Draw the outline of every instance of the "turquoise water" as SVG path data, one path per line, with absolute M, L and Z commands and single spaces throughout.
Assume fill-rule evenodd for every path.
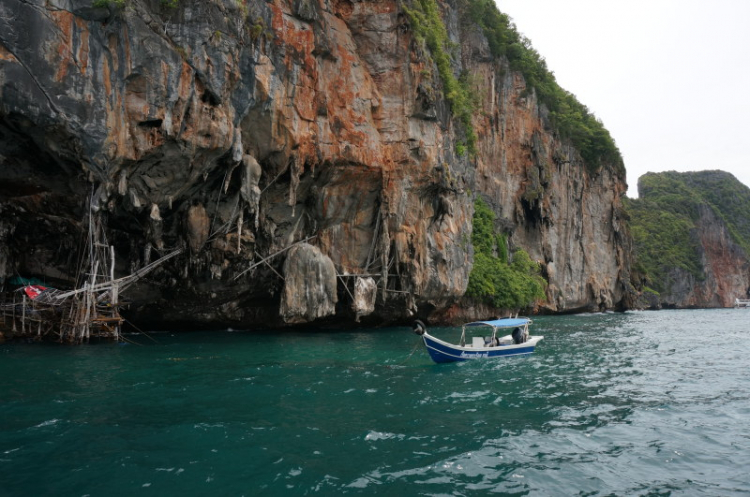
M 151 495 L 615 495 L 748 495 L 750 483 L 750 310 L 695 310 L 535 318 L 534 333 L 546 336 L 532 356 L 435 366 L 421 347 L 410 357 L 418 338 L 406 327 L 331 333 L 254 334 L 243 332 L 153 334 L 156 343 L 142 336 L 128 337 L 142 345 L 99 344 L 84 346 L 32 345 L 12 343 L 0 344 L 0 495 L 110 496 Z M 436 336 L 454 339 L 456 329 L 435 329 Z

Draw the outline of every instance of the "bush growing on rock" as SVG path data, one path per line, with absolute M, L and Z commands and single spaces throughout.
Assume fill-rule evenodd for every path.
M 539 264 L 533 261 L 523 249 L 516 249 L 509 261 L 505 237 L 494 232 L 495 214 L 479 196 L 476 201 L 473 221 L 472 244 L 475 250 L 474 263 L 469 279 L 466 295 L 484 303 L 503 309 L 518 309 L 528 307 L 538 300 L 545 299 L 546 282 L 540 275 Z

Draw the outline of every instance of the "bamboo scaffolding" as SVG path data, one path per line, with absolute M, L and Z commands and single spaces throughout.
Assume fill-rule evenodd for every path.
M 313 235 L 290 245 L 264 258 L 260 261 L 253 264 L 241 272 L 236 275 L 233 279 L 236 280 L 240 277 L 253 269 L 258 266 L 288 250 L 299 244 L 304 243 L 316 237 Z
M 12 293 L 12 304 L 8 294 L 0 294 L 0 319 L 6 330 L 11 326 L 13 335 L 18 334 L 18 323 L 21 329 L 20 335 L 39 339 L 48 334 L 54 334 L 59 341 L 79 343 L 98 337 L 121 339 L 121 326 L 124 320 L 120 315 L 119 294 L 160 265 L 182 253 L 183 249 L 179 248 L 124 277 L 115 278 L 116 256 L 114 246 L 108 244 L 100 221 L 90 214 L 87 245 L 79 264 L 78 288 L 66 291 L 47 289 L 34 298 L 27 297 L 24 287 Z M 17 295 L 20 291 L 22 297 L 20 304 Z
M 183 249 L 179 248 L 129 275 L 115 280 L 111 282 L 105 282 L 96 284 L 88 290 L 96 293 L 106 290 L 110 290 L 113 283 L 119 284 L 119 290 L 122 291 L 150 272 L 158 266 L 170 259 L 182 253 Z M 55 298 L 62 300 L 85 291 L 87 291 L 82 288 L 60 294 Z

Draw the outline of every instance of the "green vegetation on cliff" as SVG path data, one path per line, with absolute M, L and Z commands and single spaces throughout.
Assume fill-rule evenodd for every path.
M 102 7 L 123 8 L 126 4 L 126 0 L 95 0 L 91 3 L 93 7 Z
M 457 148 L 460 156 L 465 146 L 468 146 L 468 151 L 473 155 L 476 151 L 476 135 L 471 120 L 476 107 L 476 100 L 471 91 L 466 74 L 456 79 L 451 62 L 451 53 L 458 47 L 450 41 L 437 4 L 435 0 L 414 0 L 412 9 L 405 6 L 403 8 L 409 19 L 417 40 L 422 43 L 428 48 L 437 67 L 443 87 L 444 98 L 450 103 L 452 114 L 463 124 L 466 137 L 466 144 L 459 143 Z
M 488 40 L 491 52 L 498 58 L 504 57 L 508 59 L 511 69 L 522 73 L 529 87 L 535 90 L 540 102 L 546 106 L 552 124 L 562 137 L 568 139 L 580 153 L 588 169 L 593 173 L 603 167 L 612 169 L 619 174 L 624 174 L 625 169 L 620 152 L 611 136 L 600 121 L 576 97 L 559 86 L 552 72 L 548 70 L 545 60 L 531 45 L 530 41 L 519 33 L 509 17 L 498 10 L 493 0 L 461 0 L 461 7 L 467 19 L 480 26 Z M 450 40 L 436 0 L 413 0 L 410 6 L 403 6 L 417 39 L 427 47 L 439 72 L 445 98 L 450 104 L 452 113 L 463 124 L 466 135 L 466 145 L 470 153 L 474 153 L 477 138 L 471 120 L 477 105 L 466 74 L 456 78 L 451 59 L 458 46 Z M 459 143 L 457 147 L 460 151 L 465 144 Z
M 635 268 L 646 276 L 656 290 L 664 292 L 669 272 L 675 269 L 686 270 L 699 281 L 705 278 L 700 243 L 695 233 L 702 209 L 710 209 L 716 217 L 722 220 L 734 242 L 750 255 L 750 190 L 730 174 L 718 170 L 686 173 L 669 172 L 661 173 L 649 173 L 638 179 L 639 199 L 627 199 L 626 207 L 630 218 L 631 232 L 633 236 L 636 259 Z
M 689 204 L 663 204 L 661 199 L 630 199 L 626 205 L 631 221 L 631 231 L 633 238 L 636 257 L 635 269 L 644 274 L 657 290 L 664 291 L 668 273 L 675 268 L 687 271 L 697 279 L 701 279 L 703 274 L 697 237 L 691 235 L 695 227 L 694 220 L 686 210 L 691 210 Z
M 540 102 L 547 106 L 552 124 L 563 137 L 568 138 L 580 153 L 590 171 L 596 171 L 603 167 L 611 168 L 619 174 L 624 174 L 624 165 L 620 152 L 611 136 L 600 121 L 572 94 L 559 86 L 553 74 L 547 67 L 545 60 L 531 45 L 530 40 L 520 34 L 508 16 L 499 11 L 493 0 L 464 0 L 467 17 L 480 26 L 488 40 L 491 52 L 497 57 L 507 57 L 511 69 L 522 73 L 528 86 L 535 89 Z
M 545 299 L 545 281 L 540 275 L 539 265 L 530 259 L 529 255 L 521 248 L 515 251 L 509 261 L 507 246 L 507 241 L 503 235 L 495 233 L 494 226 L 495 215 L 488 205 L 479 196 L 475 202 L 475 210 L 473 220 L 472 243 L 474 250 L 474 265 L 470 274 L 466 295 L 475 299 L 502 309 L 518 309 L 530 306 L 536 301 Z

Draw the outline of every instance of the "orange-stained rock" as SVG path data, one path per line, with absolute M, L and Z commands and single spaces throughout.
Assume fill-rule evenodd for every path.
M 452 117 L 435 63 L 417 40 L 399 1 L 271 0 L 181 2 L 176 9 L 152 11 L 148 2 L 134 1 L 116 12 L 86 8 L 66 12 L 49 5 L 9 0 L 0 5 L 0 28 L 12 46 L 0 46 L 0 125 L 9 130 L 0 141 L 0 154 L 10 167 L 0 168 L 0 179 L 43 190 L 55 201 L 30 215 L 3 201 L 0 209 L 14 209 L 7 228 L 35 224 L 36 217 L 49 217 L 48 238 L 75 237 L 61 219 L 77 223 L 90 189 L 97 190 L 125 268 L 143 264 L 142 248 L 147 242 L 172 247 L 187 243 L 191 252 L 165 268 L 150 290 L 157 295 L 180 295 L 180 301 L 140 308 L 146 317 L 177 321 L 188 306 L 195 320 L 278 324 L 309 321 L 335 313 L 337 298 L 353 299 L 354 284 L 335 279 L 324 311 L 315 310 L 311 301 L 292 305 L 299 287 L 280 278 L 289 245 L 307 239 L 338 273 L 373 279 L 378 289 L 374 315 L 382 321 L 399 321 L 418 313 L 450 318 L 470 312 L 458 312 L 473 263 L 471 236 L 474 199 L 479 194 L 489 202 L 512 246 L 523 248 L 543 266 L 550 281 L 545 308 L 551 311 L 622 308 L 628 292 L 630 241 L 620 215 L 626 180 L 606 169 L 590 175 L 578 152 L 551 132 L 544 110 L 520 74 L 510 70 L 506 59 L 494 59 L 479 28 L 465 24 L 449 2 L 438 2 L 451 38 L 458 44 L 453 70 L 470 72 L 481 104 L 472 124 L 478 135 L 477 156 L 456 155 L 464 130 Z M 49 256 L 38 273 L 66 274 L 65 261 Z M 21 257 L 6 265 L 8 275 L 31 265 Z M 344 321 L 356 318 L 349 301 L 335 317 Z M 12 23 L 4 14 L 9 5 L 18 11 Z M 25 70 L 15 57 L 24 52 Z M 472 306 L 474 313 L 496 312 Z
M 198 204 L 190 207 L 187 212 L 186 221 L 186 233 L 188 241 L 188 245 L 192 254 L 196 254 L 200 252 L 208 239 L 209 233 L 210 221 L 203 205 Z

